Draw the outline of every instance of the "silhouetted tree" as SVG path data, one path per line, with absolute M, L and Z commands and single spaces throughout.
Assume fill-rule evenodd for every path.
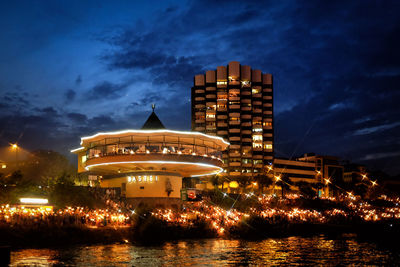
M 311 183 L 304 181 L 300 181 L 295 183 L 297 187 L 298 187 L 300 192 L 304 197 L 308 198 L 312 198 L 316 196 L 316 192 L 313 189 Z
M 285 195 L 284 191 L 286 191 L 290 189 L 290 184 L 291 186 L 292 182 L 288 175 L 286 174 L 282 174 L 280 178 L 280 179 L 275 183 L 281 187 L 281 191 L 282 197 L 283 199 Z
M 261 173 L 255 176 L 255 180 L 256 180 L 258 184 L 260 189 L 261 189 L 261 194 L 263 194 L 263 191 L 264 187 L 268 187 L 273 184 L 273 179 L 265 173 Z

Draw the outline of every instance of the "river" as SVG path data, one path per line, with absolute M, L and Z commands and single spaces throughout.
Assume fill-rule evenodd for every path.
M 400 250 L 386 247 L 380 247 L 373 243 L 357 241 L 353 235 L 346 235 L 332 239 L 323 235 L 311 237 L 301 237 L 273 238 L 260 241 L 228 240 L 218 239 L 190 240 L 184 240 L 173 242 L 168 242 L 159 246 L 138 246 L 130 244 L 97 245 L 85 246 L 78 246 L 54 249 L 22 249 L 11 252 L 11 266 L 141 266 L 163 266 L 216 265 L 220 266 L 227 265 L 279 265 L 283 264 L 300 265 L 322 265 L 326 266 L 343 265 L 400 265 Z

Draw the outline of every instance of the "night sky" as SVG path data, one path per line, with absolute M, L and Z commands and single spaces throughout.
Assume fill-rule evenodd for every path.
M 164 1 L 2 1 L 0 7 L 0 144 L 4 149 L 15 142 L 28 151 L 41 148 L 56 150 L 72 158 L 68 150 L 79 146 L 80 137 L 102 131 L 141 127 L 151 111 L 151 104 L 156 103 L 156 112 L 168 129 L 190 130 L 190 89 L 193 84 L 193 76 L 235 60 L 274 75 L 275 149 L 277 156 L 289 157 L 308 152 L 337 156 L 394 174 L 400 173 L 400 1 Z

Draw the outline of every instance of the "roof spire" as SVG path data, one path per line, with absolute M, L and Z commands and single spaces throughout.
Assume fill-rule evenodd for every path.
M 155 113 L 154 111 L 155 109 L 155 104 L 151 104 L 153 105 L 151 106 L 153 111 L 150 115 L 145 123 L 142 127 L 142 129 L 147 130 L 165 129 L 164 125 L 162 123 L 158 117 Z
M 154 113 L 155 108 L 155 104 L 152 104 L 152 109 Z

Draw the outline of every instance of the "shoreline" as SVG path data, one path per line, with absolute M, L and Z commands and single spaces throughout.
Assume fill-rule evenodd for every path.
M 324 235 L 330 237 L 346 234 L 355 234 L 356 239 L 364 241 L 388 245 L 396 244 L 396 242 L 400 236 L 399 226 L 389 226 L 384 223 L 338 224 L 294 223 L 283 225 L 275 225 L 265 224 L 264 227 L 255 227 L 249 224 L 248 227 L 231 229 L 229 233 L 223 235 L 219 235 L 206 224 L 202 224 L 192 227 L 186 227 L 174 225 L 169 225 L 158 220 L 134 228 L 130 227 L 119 228 L 111 227 L 92 228 L 72 226 L 60 227 L 36 227 L 28 229 L 22 229 L 22 227 L 0 227 L 0 246 L 10 247 L 11 251 L 22 249 L 32 249 L 61 248 L 70 246 L 83 245 L 91 246 L 92 245 L 125 244 L 129 243 L 140 246 L 157 245 L 161 245 L 166 242 L 170 242 L 183 240 L 206 239 L 218 238 L 225 239 L 231 239 L 253 241 L 259 241 L 271 238 L 285 238 L 293 236 L 311 237 L 312 236 Z

